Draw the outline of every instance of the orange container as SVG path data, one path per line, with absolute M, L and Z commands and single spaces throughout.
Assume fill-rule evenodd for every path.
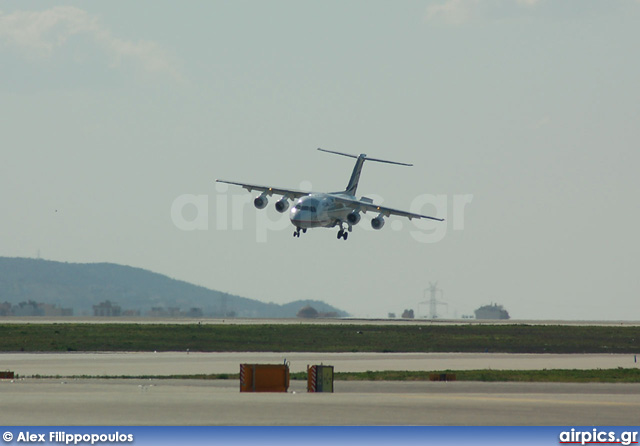
M 289 385 L 290 378 L 288 365 L 284 364 L 240 364 L 240 392 L 287 392 Z

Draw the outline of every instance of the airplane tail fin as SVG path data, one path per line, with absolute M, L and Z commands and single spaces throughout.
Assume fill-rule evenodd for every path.
M 370 158 L 365 154 L 356 155 L 350 154 L 318 148 L 319 151 L 336 154 L 357 159 L 350 179 L 346 189 L 345 189 L 344 193 L 355 196 L 361 172 L 365 160 L 398 165 L 412 166 L 412 164 L 403 163 L 375 158 Z

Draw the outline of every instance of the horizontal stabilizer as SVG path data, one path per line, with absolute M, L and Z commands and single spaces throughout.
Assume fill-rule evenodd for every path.
M 361 157 L 368 161 L 372 161 L 392 164 L 408 166 L 412 166 L 413 164 L 404 163 L 374 158 L 370 158 L 365 154 L 356 155 L 335 151 L 328 150 L 320 148 L 317 149 L 320 151 L 336 154 L 353 158 L 357 159 Z

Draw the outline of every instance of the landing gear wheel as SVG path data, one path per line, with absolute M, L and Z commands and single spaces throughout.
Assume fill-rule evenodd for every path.
M 337 239 L 339 239 L 343 237 L 344 232 L 342 229 L 338 232 L 337 237 Z
M 346 241 L 348 237 L 348 232 L 344 232 L 343 235 L 343 239 Z

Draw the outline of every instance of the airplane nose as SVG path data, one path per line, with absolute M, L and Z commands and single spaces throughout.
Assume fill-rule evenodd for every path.
M 301 212 L 295 208 L 290 211 L 290 221 L 295 225 L 296 223 L 300 223 L 302 219 L 301 218 Z
M 314 216 L 308 211 L 292 209 L 290 216 L 290 221 L 295 225 L 300 227 L 308 224 L 312 221 Z

